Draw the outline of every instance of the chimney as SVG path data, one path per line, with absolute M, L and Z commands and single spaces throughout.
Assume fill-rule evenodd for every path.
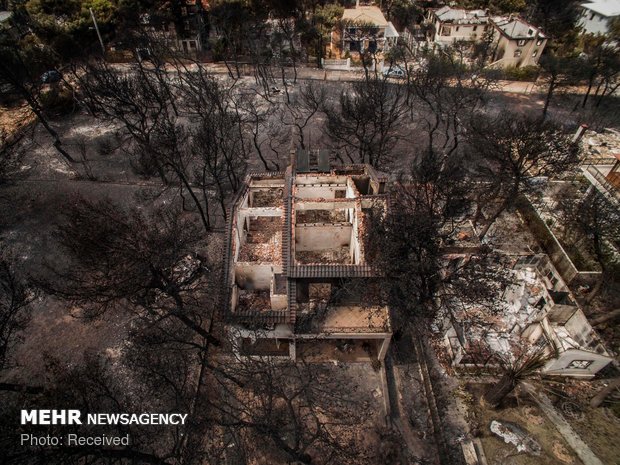
M 586 124 L 581 124 L 578 128 L 572 139 L 572 143 L 578 143 L 583 137 L 588 127 Z

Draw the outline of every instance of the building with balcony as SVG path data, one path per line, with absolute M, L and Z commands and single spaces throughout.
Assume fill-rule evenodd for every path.
M 486 42 L 492 54 L 492 63 L 488 65 L 502 68 L 515 67 L 536 66 L 547 42 L 547 38 L 540 29 L 515 16 L 503 16 L 489 17 L 486 10 L 466 10 L 445 6 L 435 10 L 429 10 L 426 19 L 426 23 L 432 25 L 430 39 L 435 45 L 446 46 L 459 42 L 480 43 Z
M 426 19 L 427 23 L 434 25 L 432 29 L 433 35 L 432 40 L 439 45 L 450 45 L 457 41 L 467 41 L 476 42 L 482 39 L 489 26 L 489 18 L 486 10 L 469 10 L 454 8 L 447 6 L 434 10 L 429 10 Z
M 141 24 L 153 38 L 159 41 L 164 45 L 190 55 L 195 55 L 202 51 L 207 37 L 207 30 L 206 11 L 208 7 L 208 2 L 199 0 L 182 0 L 171 5 L 167 4 L 148 13 L 141 15 Z M 143 54 L 148 52 L 142 50 Z
M 236 200 L 229 219 L 225 284 L 226 306 L 228 310 L 229 328 L 240 354 L 245 356 L 262 355 L 289 357 L 293 359 L 364 361 L 383 360 L 391 339 L 390 311 L 383 301 L 377 279 L 381 274 L 365 256 L 367 231 L 373 218 L 387 209 L 386 177 L 367 165 L 354 165 L 330 168 L 328 152 L 299 150 L 292 156 L 292 162 L 285 172 L 249 174 Z
M 362 53 L 366 52 L 375 53 L 383 53 L 388 51 L 397 42 L 399 35 L 392 23 L 387 20 L 379 8 L 375 6 L 360 6 L 358 5 L 354 8 L 345 9 L 341 21 L 343 26 L 342 35 L 342 53 L 351 52 Z

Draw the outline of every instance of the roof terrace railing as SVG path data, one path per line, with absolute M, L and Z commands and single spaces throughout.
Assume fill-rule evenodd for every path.
M 590 165 L 585 167 L 585 171 L 595 179 L 595 181 L 599 183 L 605 190 L 597 189 L 610 200 L 617 204 L 620 204 L 620 193 L 616 187 L 611 183 L 607 179 L 596 167 L 595 165 Z

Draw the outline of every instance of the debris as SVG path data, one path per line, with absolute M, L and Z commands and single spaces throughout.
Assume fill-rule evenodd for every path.
M 557 441 L 554 441 L 552 447 L 552 451 L 555 457 L 559 459 L 562 463 L 572 464 L 574 463 L 574 459 L 569 452 L 564 446 L 564 445 Z
M 523 409 L 523 414 L 527 420 L 529 424 L 537 425 L 541 425 L 545 422 L 544 421 L 543 417 L 536 415 L 535 410 L 532 406 L 525 406 Z
M 283 188 L 269 188 L 267 189 L 262 189 L 253 191 L 252 207 L 282 207 L 283 203 Z
M 516 424 L 510 422 L 493 420 L 490 424 L 490 431 L 503 439 L 506 443 L 510 443 L 516 446 L 517 450 L 532 455 L 539 456 L 542 449 L 539 443 L 528 435 L 523 429 Z

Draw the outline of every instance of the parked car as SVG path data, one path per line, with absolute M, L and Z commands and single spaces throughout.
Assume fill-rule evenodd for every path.
M 62 78 L 62 76 L 60 72 L 54 69 L 53 70 L 49 70 L 43 73 L 41 77 L 41 82 L 45 84 L 50 84 L 59 82 Z
M 402 67 L 396 66 L 390 66 L 392 67 L 384 68 L 383 71 L 383 75 L 386 77 L 401 78 L 401 79 L 406 77 L 406 71 Z

